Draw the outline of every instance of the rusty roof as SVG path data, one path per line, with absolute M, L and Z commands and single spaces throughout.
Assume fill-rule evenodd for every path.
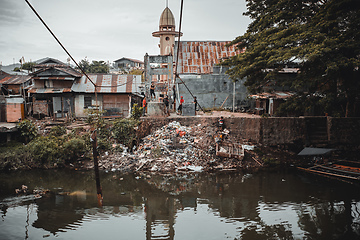
M 59 60 L 53 58 L 47 57 L 40 59 L 34 62 L 38 65 L 45 64 L 52 64 L 65 65 L 65 63 L 64 63 Z
M 54 69 L 56 70 L 72 76 L 75 77 L 81 77 L 82 75 L 81 73 L 74 69 L 69 66 L 65 65 L 57 65 L 49 64 L 45 64 L 36 66 L 42 68 L 30 75 L 32 75 L 37 76 L 35 75 L 48 71 L 46 70 Z M 53 73 L 50 74 L 53 75 Z
M 35 77 L 32 79 L 37 80 L 57 80 L 68 81 L 72 81 L 76 79 L 74 77 L 58 76 L 46 76 L 44 77 L 40 76 L 42 77 Z
M 116 62 L 123 60 L 128 60 L 134 62 L 141 63 L 139 64 L 144 64 L 144 62 L 136 59 L 134 59 L 123 57 L 123 58 L 113 61 Z
M 17 85 L 19 85 L 31 79 L 31 76 L 25 75 L 10 75 L 0 80 L 0 84 Z
M 92 82 L 96 84 L 96 92 L 99 93 L 139 93 L 139 87 L 141 84 L 141 75 L 129 75 L 107 74 L 90 74 L 88 75 Z M 87 76 L 83 76 L 79 79 L 75 80 L 73 84 L 71 89 L 73 92 L 94 93 L 95 89 L 94 85 L 85 77 Z
M 50 94 L 63 93 L 67 93 L 71 92 L 71 88 L 43 88 L 39 89 L 35 88 L 31 88 L 28 92 L 30 93 L 45 94 Z
M 220 60 L 226 59 L 242 52 L 245 52 L 239 50 L 234 46 L 225 46 L 231 41 L 180 41 L 179 52 L 179 57 L 178 61 L 177 72 L 181 74 L 209 74 L 213 72 L 213 65 L 218 64 L 222 61 Z M 176 41 L 175 46 L 175 54 L 177 54 L 178 43 Z

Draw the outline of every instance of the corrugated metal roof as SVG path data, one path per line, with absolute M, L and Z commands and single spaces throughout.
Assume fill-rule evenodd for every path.
M 88 75 L 92 82 L 96 84 L 96 92 L 99 93 L 139 93 L 139 87 L 141 84 L 141 75 L 120 75 L 112 74 L 114 75 L 94 74 L 90 74 Z M 95 89 L 94 85 L 84 76 L 75 81 L 71 89 L 73 92 L 94 93 Z
M 39 65 L 42 64 L 56 64 L 65 65 L 65 63 L 64 63 L 59 60 L 53 58 L 47 57 L 40 59 L 35 61 L 35 63 Z
M 220 63 L 222 59 L 226 59 L 242 52 L 235 47 L 231 46 L 227 47 L 226 44 L 230 43 L 230 41 L 180 41 L 179 62 L 178 60 L 177 72 L 180 74 L 187 74 L 191 73 L 196 74 L 208 74 L 214 72 L 212 67 L 216 64 Z M 177 54 L 178 43 L 176 41 L 175 46 L 175 54 Z
M 50 69 L 54 69 L 58 71 L 62 72 L 75 77 L 81 77 L 82 75 L 82 74 L 69 66 L 65 65 L 56 65 L 48 64 L 50 65 L 44 64 L 46 65 L 40 65 L 36 66 L 36 68 L 40 67 L 41 69 L 31 74 L 32 75 L 36 76 L 36 75 L 44 72 Z
M 14 76 L 8 76 L 0 80 L 0 84 L 6 84 L 17 85 L 17 84 L 19 85 L 29 80 L 30 80 L 31 77 L 27 75 L 25 76 L 21 75 L 18 75 Z
M 50 76 L 47 76 L 43 77 L 35 77 L 32 79 L 37 80 L 58 80 L 71 81 L 75 80 L 75 77 L 69 77 L 61 76 L 63 77 Z
M 33 88 L 28 91 L 30 93 L 45 94 L 49 94 L 64 93 L 71 92 L 71 88 L 43 88 L 39 89 Z
M 116 62 L 123 60 L 127 60 L 138 63 L 143 64 L 144 64 L 144 62 L 136 59 L 127 58 L 123 57 L 123 58 L 113 61 Z

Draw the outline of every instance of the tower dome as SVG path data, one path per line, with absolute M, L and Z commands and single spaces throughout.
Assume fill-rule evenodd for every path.
M 167 6 L 162 13 L 160 19 L 159 25 L 160 29 L 163 27 L 175 27 L 175 19 L 172 12 L 171 11 Z
M 175 37 L 183 36 L 182 35 L 182 33 L 177 32 L 175 29 L 175 20 L 174 16 L 171 11 L 167 6 L 163 11 L 160 17 L 159 27 L 159 31 L 154 32 L 153 31 L 152 36 L 161 38 L 160 39 L 159 47 L 160 49 L 160 55 L 174 55 L 174 51 Z

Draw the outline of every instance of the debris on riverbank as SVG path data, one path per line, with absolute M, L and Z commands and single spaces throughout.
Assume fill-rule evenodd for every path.
M 164 172 L 195 171 L 195 172 L 206 171 L 229 170 L 237 170 L 243 168 L 255 167 L 260 162 L 252 161 L 245 161 L 242 159 L 217 157 L 215 154 L 215 138 L 220 135 L 224 141 L 227 137 L 229 131 L 225 129 L 223 131 L 219 131 L 212 126 L 207 126 L 200 124 L 190 127 L 182 126 L 179 122 L 173 121 L 147 136 L 143 138 L 137 149 L 126 149 L 124 152 L 115 154 L 106 154 L 99 159 L 99 168 L 108 171 L 137 172 L 141 171 Z M 92 168 L 92 164 L 88 163 L 85 168 Z
M 255 169 L 268 166 L 277 166 L 289 163 L 296 154 L 281 147 L 265 147 L 260 144 L 256 146 L 248 140 L 244 140 L 227 129 L 220 129 L 215 123 L 211 123 L 200 117 L 195 125 L 183 126 L 177 121 L 170 122 L 155 130 L 145 121 L 134 124 L 127 119 L 111 121 L 99 121 L 98 141 L 99 165 L 101 170 L 110 171 L 133 172 L 186 172 L 190 171 L 199 172 L 224 171 L 233 171 L 245 169 Z M 20 169 L 51 168 L 58 168 L 89 169 L 93 168 L 91 144 L 89 140 L 90 132 L 90 125 L 82 121 L 74 122 L 69 125 L 56 125 L 50 121 L 43 121 L 37 120 L 34 127 L 38 132 L 38 136 L 28 144 L 19 144 L 10 149 L 3 148 L 4 152 L 0 166 L 0 170 L 8 171 Z

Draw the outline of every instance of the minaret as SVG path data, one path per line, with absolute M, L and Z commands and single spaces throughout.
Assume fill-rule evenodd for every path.
M 160 55 L 174 55 L 175 36 L 176 37 L 182 36 L 182 33 L 175 31 L 175 19 L 171 11 L 167 6 L 162 13 L 160 18 L 159 27 L 159 31 L 153 32 L 152 35 L 154 37 L 159 37 L 160 39 L 159 47 L 160 49 Z

